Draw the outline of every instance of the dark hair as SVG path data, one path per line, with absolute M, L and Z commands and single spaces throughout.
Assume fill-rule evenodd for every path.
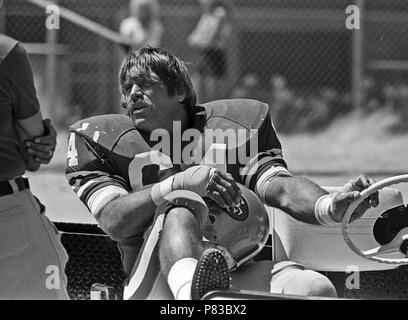
M 162 48 L 152 47 L 145 47 L 134 52 L 127 56 L 122 64 L 119 77 L 120 84 L 123 95 L 125 91 L 123 87 L 131 81 L 135 81 L 137 83 L 143 83 L 147 81 L 151 78 L 150 73 L 152 72 L 156 74 L 163 82 L 166 85 L 169 95 L 185 94 L 185 99 L 181 102 L 187 106 L 195 106 L 197 98 L 189 75 L 185 64 L 175 56 L 168 51 Z

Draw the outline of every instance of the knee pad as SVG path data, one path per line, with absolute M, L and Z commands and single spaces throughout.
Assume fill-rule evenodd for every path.
M 206 204 L 202 198 L 197 194 L 193 192 L 185 190 L 177 190 L 171 192 L 165 196 L 162 204 L 157 207 L 156 212 L 161 213 L 167 214 L 171 209 L 179 207 L 183 207 L 187 209 L 192 212 L 199 222 L 200 230 L 204 231 L 204 230 L 208 215 L 208 208 Z

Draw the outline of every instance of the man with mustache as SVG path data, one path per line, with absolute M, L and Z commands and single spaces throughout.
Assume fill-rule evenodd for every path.
M 347 185 L 342 192 L 329 194 L 310 180 L 292 175 L 288 169 L 266 104 L 253 100 L 223 100 L 197 105 L 195 92 L 186 68 L 180 60 L 165 49 L 148 47 L 132 53 L 123 62 L 120 73 L 123 102 L 127 115 L 104 115 L 81 120 L 71 126 L 67 159 L 66 175 L 70 185 L 108 235 L 118 243 L 123 255 L 124 269 L 129 278 L 125 292 L 125 298 L 145 299 L 154 291 L 169 292 L 176 299 L 201 299 L 208 291 L 237 287 L 241 289 L 261 289 L 268 292 L 336 297 L 335 288 L 325 276 L 292 262 L 277 263 L 247 263 L 229 275 L 228 248 L 224 251 L 203 241 L 204 231 L 208 218 L 208 207 L 203 198 L 210 199 L 221 208 L 240 208 L 242 186 L 251 189 L 264 204 L 279 208 L 301 221 L 313 224 L 332 225 L 340 222 L 349 204 L 360 196 L 360 192 L 373 182 L 365 176 L 360 176 Z M 228 158 L 223 168 L 205 160 L 206 153 L 214 146 L 208 132 L 228 131 L 243 132 L 225 145 Z M 256 148 L 244 162 L 230 156 L 250 149 L 254 140 Z M 376 206 L 378 199 L 373 197 L 371 203 L 358 208 L 357 213 L 360 217 L 370 205 Z M 184 133 L 180 139 L 178 132 Z M 191 154 L 190 158 L 182 155 Z

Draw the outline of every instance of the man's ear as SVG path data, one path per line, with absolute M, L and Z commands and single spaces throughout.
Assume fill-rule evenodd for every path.
M 122 94 L 121 96 L 120 103 L 122 107 L 123 108 L 125 108 L 126 110 L 127 106 L 126 99 L 124 95 Z

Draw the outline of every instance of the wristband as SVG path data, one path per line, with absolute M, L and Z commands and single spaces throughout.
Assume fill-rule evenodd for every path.
M 274 178 L 279 175 L 284 176 L 292 176 L 285 167 L 279 166 L 272 166 L 272 167 L 262 174 L 256 183 L 255 188 L 255 192 L 259 197 L 263 203 L 266 203 L 266 196 L 267 190 L 269 185 L 273 179 Z
M 338 223 L 332 218 L 331 213 L 331 208 L 332 200 L 331 196 L 329 194 L 321 196 L 317 201 L 316 201 L 314 213 L 317 221 L 318 221 L 320 225 L 329 226 L 331 226 Z
M 172 176 L 159 183 L 154 184 L 151 190 L 151 197 L 154 203 L 158 206 L 164 201 L 164 197 L 168 194 L 173 191 L 173 186 L 174 176 Z

